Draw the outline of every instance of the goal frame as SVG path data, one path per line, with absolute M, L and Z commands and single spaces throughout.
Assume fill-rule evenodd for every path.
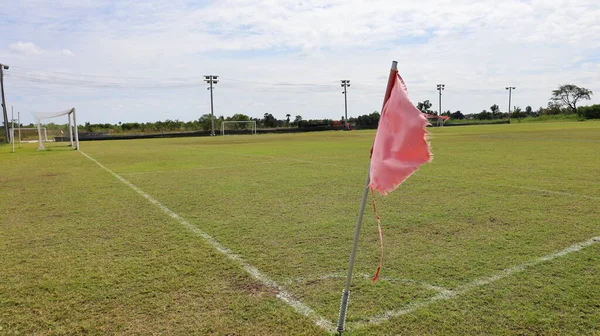
M 42 119 L 46 119 L 55 118 L 66 115 L 68 116 L 69 135 L 70 141 L 70 145 L 74 150 L 79 150 L 79 142 L 78 129 L 76 119 L 76 111 L 74 107 L 66 111 L 54 113 L 33 113 L 36 120 L 39 139 L 39 143 L 38 150 L 45 150 L 43 143 L 42 135 L 41 128 L 42 130 L 41 123 Z
M 225 124 L 245 123 L 249 123 L 254 127 L 250 129 L 252 134 L 257 134 L 257 126 L 256 121 L 222 121 L 221 124 L 221 135 L 224 136 L 225 134 Z

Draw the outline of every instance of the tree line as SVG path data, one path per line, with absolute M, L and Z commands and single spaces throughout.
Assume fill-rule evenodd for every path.
M 440 114 L 449 117 L 453 120 L 496 120 L 514 118 L 519 120 L 526 117 L 534 117 L 560 115 L 576 115 L 581 119 L 596 119 L 600 118 L 600 104 L 588 106 L 577 106 L 581 100 L 590 100 L 593 93 L 591 90 L 571 84 L 566 84 L 551 92 L 551 96 L 546 107 L 540 107 L 535 111 L 531 106 L 527 106 L 523 109 L 519 106 L 513 106 L 511 112 L 501 112 L 499 107 L 496 103 L 490 107 L 489 111 L 485 109 L 478 113 L 463 114 L 460 110 L 453 112 L 449 110 Z M 429 100 L 417 103 L 417 108 L 424 113 L 438 115 L 438 112 L 431 110 L 432 104 Z
M 579 106 L 580 101 L 591 99 L 593 92 L 585 88 L 570 84 L 566 84 L 551 92 L 551 96 L 546 107 L 539 107 L 536 111 L 529 105 L 523 109 L 517 105 L 513 107 L 511 113 L 501 112 L 498 105 L 494 104 L 487 110 L 476 113 L 465 114 L 461 111 L 445 111 L 441 115 L 450 117 L 452 121 L 472 120 L 489 121 L 513 118 L 518 119 L 529 117 L 560 115 L 576 115 L 581 119 L 589 119 L 600 118 L 600 104 L 588 106 Z M 207 131 L 211 130 L 211 114 L 204 114 L 199 119 L 190 121 L 170 120 L 151 122 L 137 122 L 112 124 L 108 123 L 93 123 L 88 122 L 78 127 L 81 132 L 100 133 L 147 133 Z M 289 127 L 303 128 L 318 127 L 345 127 L 345 121 L 343 115 L 339 120 L 327 119 L 312 119 L 306 120 L 300 115 L 286 114 L 285 119 L 278 119 L 270 113 L 266 113 L 260 118 L 254 118 L 244 114 L 235 114 L 229 117 L 216 116 L 214 122 L 216 132 L 220 131 L 222 121 L 255 121 L 258 128 L 271 129 Z M 376 128 L 380 118 L 380 114 L 377 110 L 371 113 L 349 118 L 347 122 L 355 128 Z M 437 111 L 432 110 L 432 103 L 428 100 L 417 103 L 417 108 L 425 114 L 438 115 Z M 250 129 L 249 125 L 244 123 L 227 125 L 228 129 Z M 44 126 L 49 130 L 65 129 L 66 125 L 49 123 Z M 30 123 L 29 127 L 36 127 Z

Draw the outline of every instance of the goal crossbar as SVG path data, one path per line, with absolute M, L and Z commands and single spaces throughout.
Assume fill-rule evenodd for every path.
M 256 134 L 257 129 L 256 125 L 256 121 L 222 121 L 221 124 L 221 135 L 225 135 L 225 124 L 247 123 L 250 124 L 251 124 L 252 128 L 251 129 L 252 134 Z

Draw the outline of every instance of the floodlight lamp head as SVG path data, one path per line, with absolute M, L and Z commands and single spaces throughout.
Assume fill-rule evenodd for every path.
M 2 65 L 3 68 L 7 70 L 9 69 L 9 66 L 7 65 Z

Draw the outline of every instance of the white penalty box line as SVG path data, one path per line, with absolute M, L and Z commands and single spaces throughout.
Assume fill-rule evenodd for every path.
M 522 264 L 505 269 L 487 277 L 479 278 L 466 284 L 461 285 L 454 289 L 447 289 L 441 290 L 438 294 L 426 299 L 414 302 L 409 304 L 403 308 L 394 310 L 390 310 L 371 318 L 366 322 L 358 322 L 352 324 L 352 329 L 358 329 L 383 323 L 393 318 L 409 314 L 414 312 L 419 309 L 425 308 L 434 303 L 440 301 L 448 300 L 465 294 L 479 287 L 491 284 L 497 281 L 522 272 L 538 265 L 572 253 L 580 251 L 595 244 L 600 243 L 600 235 L 572 245 L 564 249 L 557 251 Z
M 83 155 L 94 163 L 153 204 L 188 230 L 204 239 L 205 242 L 218 251 L 228 259 L 237 263 L 252 277 L 265 286 L 275 291 L 277 297 L 291 307 L 297 312 L 312 320 L 316 325 L 330 332 L 335 332 L 335 327 L 332 322 L 328 321 L 317 313 L 310 307 L 298 299 L 286 289 L 243 259 L 242 257 L 220 243 L 213 237 L 201 230 L 145 192 L 82 151 L 78 151 Z

